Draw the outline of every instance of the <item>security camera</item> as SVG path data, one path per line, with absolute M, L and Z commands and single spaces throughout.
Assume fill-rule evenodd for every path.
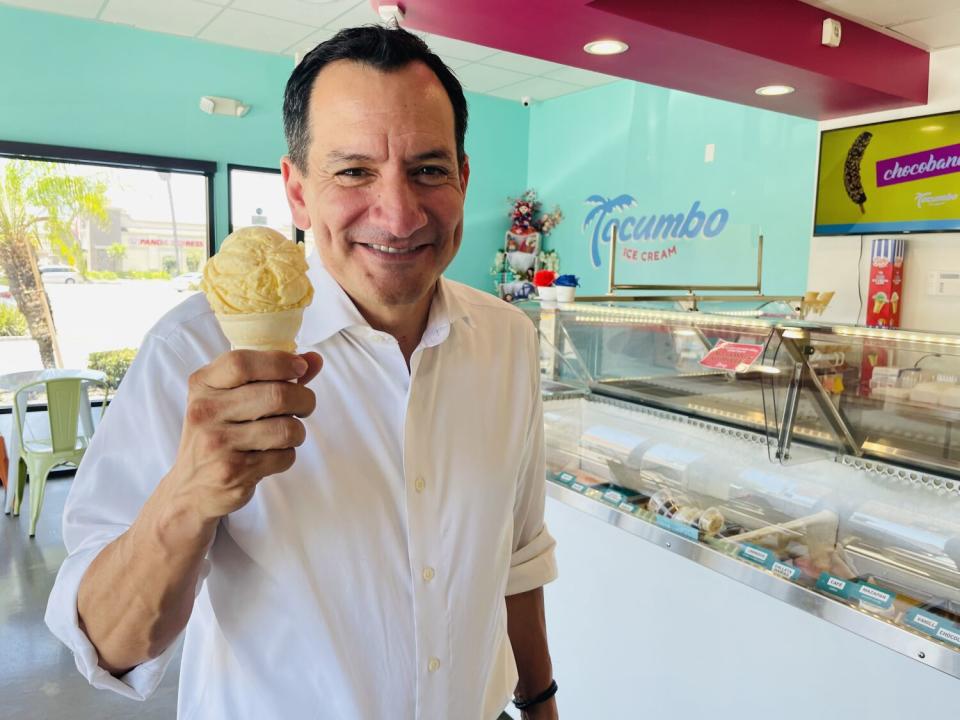
M 528 96 L 523 96 L 521 99 L 521 105 L 524 107 L 530 107 L 531 103 L 531 98 Z

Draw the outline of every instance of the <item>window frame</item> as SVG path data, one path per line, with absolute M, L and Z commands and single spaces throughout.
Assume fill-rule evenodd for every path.
M 206 176 L 207 182 L 207 245 L 208 257 L 215 255 L 215 179 L 218 163 L 211 161 L 64 146 L 0 140 L 0 157 L 4 157 L 35 161 L 56 162 L 164 172 L 174 172 Z
M 226 167 L 227 189 L 227 220 L 228 234 L 233 232 L 232 215 L 233 208 L 232 203 L 232 170 L 254 172 L 269 173 L 278 175 L 282 175 L 280 168 L 273 168 L 242 164 L 228 163 Z M 294 232 L 294 241 L 299 244 L 304 244 L 304 231 L 297 227 L 293 222 Z
M 215 254 L 215 228 L 216 224 L 215 209 L 215 179 L 218 162 L 165 156 L 25 142 L 0 140 L 0 157 L 45 162 L 61 162 L 73 164 L 164 172 L 174 172 L 204 176 L 207 181 L 207 244 L 208 258 Z M 0 416 L 13 414 L 13 404 L 0 407 Z M 42 406 L 29 406 L 27 412 L 46 411 L 46 404 Z

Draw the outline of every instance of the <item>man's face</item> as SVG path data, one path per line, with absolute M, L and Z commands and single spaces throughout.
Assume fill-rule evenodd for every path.
M 302 229 L 312 228 L 324 266 L 361 308 L 372 311 L 416 304 L 430 295 L 438 278 L 460 248 L 468 167 L 457 168 L 453 108 L 439 80 L 423 63 L 415 62 L 389 74 L 352 61 L 335 61 L 324 68 L 316 77 L 310 100 L 310 143 L 305 173 L 284 158 L 281 166 L 295 223 Z

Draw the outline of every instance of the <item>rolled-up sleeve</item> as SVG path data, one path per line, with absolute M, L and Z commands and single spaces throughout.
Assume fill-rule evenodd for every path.
M 530 401 L 530 416 L 527 436 L 517 484 L 517 494 L 514 509 L 514 527 L 513 550 L 507 586 L 506 595 L 514 595 L 541 587 L 557 577 L 557 567 L 555 555 L 555 541 L 544 524 L 544 510 L 546 490 L 543 409 L 540 387 L 539 347 L 536 329 L 531 329 L 529 345 L 530 370 L 533 381 L 533 392 Z
M 144 504 L 172 464 L 179 442 L 180 425 L 186 396 L 187 371 L 180 356 L 161 339 L 148 335 L 97 429 L 72 484 L 63 514 L 63 536 L 68 555 L 61 566 L 47 604 L 45 622 L 54 635 L 73 653 L 78 670 L 95 688 L 108 689 L 133 699 L 144 700 L 156 690 L 179 644 L 179 639 L 157 657 L 134 668 L 118 679 L 100 667 L 97 651 L 80 625 L 77 607 L 78 592 L 85 573 L 100 552 L 130 528 Z

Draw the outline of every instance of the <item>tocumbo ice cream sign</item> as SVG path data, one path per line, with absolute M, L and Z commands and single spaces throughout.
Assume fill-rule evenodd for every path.
M 631 195 L 623 194 L 613 198 L 606 198 L 600 195 L 591 195 L 585 202 L 592 206 L 586 214 L 581 230 L 591 236 L 591 259 L 595 269 L 601 266 L 601 244 L 611 242 L 613 228 L 617 228 L 618 243 L 694 240 L 699 237 L 711 238 L 720 234 L 728 224 L 729 211 L 722 208 L 708 212 L 702 208 L 699 200 L 694 201 L 687 212 L 641 215 L 624 214 L 625 210 L 638 204 Z M 666 247 L 623 248 L 623 258 L 633 262 L 646 262 L 663 260 L 678 255 L 678 243 L 673 243 Z

